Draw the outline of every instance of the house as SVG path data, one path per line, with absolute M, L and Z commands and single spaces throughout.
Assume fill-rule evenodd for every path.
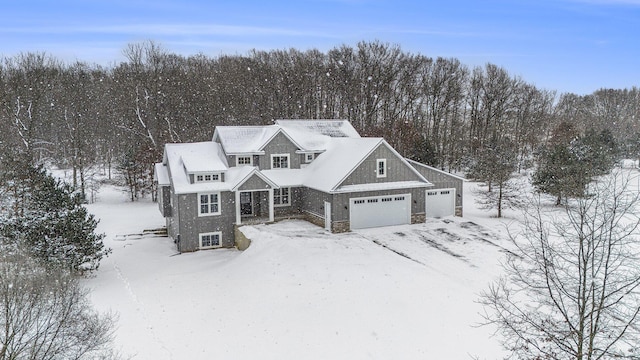
M 462 214 L 462 178 L 404 158 L 382 138 L 362 138 L 347 120 L 277 120 L 273 126 L 217 126 L 211 142 L 165 144 L 162 162 L 155 166 L 160 211 L 166 219 L 167 231 L 175 240 L 180 252 L 220 247 L 233 247 L 235 243 L 235 228 L 243 224 L 266 222 L 287 218 L 301 218 L 323 227 L 330 232 L 342 232 L 364 228 L 424 222 L 426 218 Z

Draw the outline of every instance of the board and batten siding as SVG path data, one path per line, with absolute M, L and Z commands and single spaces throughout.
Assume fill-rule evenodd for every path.
M 307 188 L 301 188 L 301 208 L 303 212 L 308 212 L 312 214 L 324 218 L 324 201 L 332 203 L 332 195 L 323 192 L 315 189 Z M 332 211 L 333 213 L 333 206 Z
M 272 187 L 261 178 L 254 173 L 250 178 L 245 181 L 238 189 L 240 191 L 248 191 L 255 190 L 264 191 L 268 190 Z
M 178 195 L 178 206 L 180 219 L 178 229 L 178 233 L 180 236 L 179 252 L 188 252 L 198 250 L 199 246 L 199 234 L 220 231 L 222 238 L 222 247 L 233 247 L 235 243 L 234 238 L 234 225 L 236 220 L 235 205 L 235 196 L 233 192 L 225 191 L 220 193 L 219 203 L 221 214 L 209 216 L 198 216 L 198 201 L 196 193 Z
M 295 153 L 299 149 L 280 131 L 263 149 L 265 153 L 264 155 L 259 155 L 260 170 L 271 169 L 271 155 L 276 154 L 289 154 L 289 168 L 294 169 L 299 169 L 301 164 L 301 156 Z
M 448 174 L 446 172 L 415 162 L 409 162 L 423 176 L 435 186 L 429 188 L 429 190 L 436 189 L 456 188 L 456 198 L 455 207 L 461 209 L 463 205 L 463 184 L 464 180 L 456 176 Z
M 390 182 L 407 181 L 421 181 L 420 177 L 412 169 L 384 144 L 381 144 L 338 186 Z M 386 177 L 377 177 L 377 159 L 386 159 Z

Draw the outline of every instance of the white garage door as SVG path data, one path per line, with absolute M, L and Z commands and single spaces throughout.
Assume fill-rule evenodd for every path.
M 407 224 L 411 223 L 411 194 L 400 194 L 396 195 L 379 196 L 356 198 L 350 198 L 350 223 L 351 229 L 357 229 L 386 226 L 394 225 Z
M 449 189 L 442 189 L 426 190 L 426 217 L 441 217 L 453 215 L 455 214 L 455 188 Z

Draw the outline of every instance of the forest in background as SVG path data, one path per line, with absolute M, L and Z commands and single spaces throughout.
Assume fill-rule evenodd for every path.
M 278 119 L 348 119 L 362 136 L 382 136 L 403 155 L 448 171 L 465 171 L 480 158 L 485 149 L 508 143 L 510 151 L 517 156 L 517 169 L 530 168 L 537 152 L 554 138 L 554 133 L 570 125 L 573 136 L 604 132 L 616 143 L 621 155 L 636 158 L 640 152 L 640 127 L 636 118 L 640 113 L 640 90 L 636 87 L 629 89 L 600 89 L 589 95 L 580 95 L 539 88 L 493 63 L 471 68 L 454 58 L 435 58 L 403 51 L 400 46 L 377 42 L 361 42 L 354 47 L 342 45 L 325 52 L 290 50 L 252 51 L 245 55 L 183 56 L 172 53 L 153 41 L 128 44 L 123 50 L 127 60 L 108 67 L 83 62 L 65 63 L 45 53 L 26 53 L 3 59 L 0 65 L 0 147 L 4 154 L 19 153 L 28 155 L 36 163 L 45 163 L 67 169 L 84 196 L 90 189 L 92 172 L 98 167 L 110 176 L 114 168 L 132 189 L 132 200 L 152 185 L 153 163 L 161 161 L 164 143 L 211 140 L 216 125 L 267 125 Z

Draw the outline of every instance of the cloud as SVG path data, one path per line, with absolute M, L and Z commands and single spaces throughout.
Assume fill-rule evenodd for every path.
M 0 33 L 45 34 L 74 34 L 85 33 L 119 35 L 135 35 L 148 34 L 170 36 L 196 36 L 200 35 L 205 36 L 217 35 L 234 36 L 272 36 L 276 35 L 280 36 L 303 37 L 309 36 L 314 37 L 328 37 L 325 32 L 304 31 L 281 28 L 242 26 L 219 25 L 166 24 L 154 23 L 149 24 L 89 26 L 85 25 L 42 27 L 0 27 Z

